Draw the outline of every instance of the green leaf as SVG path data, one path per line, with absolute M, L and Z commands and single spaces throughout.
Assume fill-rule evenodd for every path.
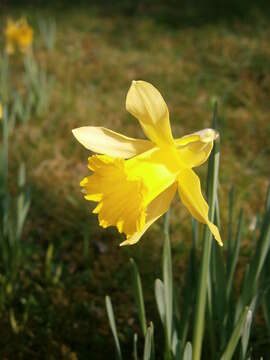
M 259 240 L 257 244 L 256 250 L 250 262 L 250 265 L 247 272 L 244 277 L 243 286 L 240 297 L 237 304 L 235 316 L 235 323 L 239 318 L 239 317 L 245 306 L 246 306 L 250 303 L 252 299 L 256 294 L 258 287 L 259 281 L 261 274 L 270 246 L 270 208 L 265 213 L 263 223 L 261 229 L 260 236 Z
M 266 296 L 264 296 L 263 301 L 263 305 L 264 317 L 269 334 L 270 334 L 270 307 L 269 294 L 266 294 Z
M 21 164 L 20 166 L 18 178 L 19 194 L 17 198 L 17 220 L 16 237 L 17 241 L 20 239 L 24 224 L 25 221 L 30 207 L 30 197 L 28 192 L 24 189 L 26 181 L 25 169 L 25 165 Z
M 106 306 L 107 314 L 109 320 L 109 324 L 112 332 L 116 348 L 116 356 L 118 360 L 122 360 L 122 355 L 119 341 L 116 327 L 114 314 L 110 297 L 108 296 L 105 297 L 105 302 Z
M 229 197 L 229 221 L 228 230 L 227 249 L 227 269 L 229 269 L 231 266 L 232 246 L 233 247 L 232 243 L 233 241 L 233 218 L 234 200 L 234 187 L 232 186 L 230 190 Z M 227 270 L 228 271 L 229 273 L 229 270 Z
M 170 349 L 171 351 L 171 346 L 173 327 L 173 289 L 172 270 L 171 249 L 170 245 L 169 232 L 169 212 L 167 212 L 165 219 L 165 223 L 164 230 L 165 236 L 163 250 L 163 277 L 164 289 L 165 311 L 165 326 L 166 334 L 167 354 Z
M 228 272 L 227 289 L 226 295 L 228 300 L 231 295 L 232 288 L 234 275 L 238 259 L 240 247 L 240 243 L 242 235 L 243 225 L 243 211 L 241 208 L 240 213 L 238 219 L 238 223 L 237 230 L 236 239 L 234 243 L 234 247 L 231 255 L 230 268 L 228 268 L 229 274 Z
M 147 330 L 145 338 L 144 351 L 143 360 L 151 360 L 152 347 L 153 339 L 153 325 L 151 322 L 150 325 Z
M 134 334 L 133 343 L 133 352 L 134 360 L 138 360 L 137 347 L 137 345 L 138 337 L 136 333 Z
M 192 346 L 190 342 L 187 342 L 185 347 L 183 356 L 183 360 L 192 360 Z
M 181 314 L 181 318 L 177 327 L 179 330 L 178 336 L 181 341 L 181 345 L 182 351 L 187 338 L 189 327 L 191 323 L 191 316 L 193 313 L 194 309 L 193 305 L 195 300 L 197 280 L 198 278 L 198 262 L 196 257 L 198 246 L 198 222 L 192 217 L 192 246 L 190 250 L 189 259 L 187 267 L 185 274 L 184 285 L 181 291 L 182 302 L 181 309 L 183 309 Z
M 3 111 L 1 123 L 2 123 L 2 136 L 1 157 L 1 170 L 0 174 L 1 178 L 1 193 L 2 191 L 4 195 L 6 190 L 7 192 L 7 187 L 8 167 L 8 121 L 7 110 L 5 106 L 3 106 Z
M 248 311 L 242 335 L 241 342 L 241 346 L 242 350 L 241 355 L 241 359 L 244 360 L 246 359 L 246 356 L 248 348 L 250 334 L 250 330 L 252 321 L 252 312 L 253 311 L 249 310 Z
M 266 211 L 268 211 L 270 208 L 270 183 L 267 190 L 267 192 L 265 206 Z
M 146 321 L 145 310 L 143 294 L 141 281 L 139 272 L 138 271 L 135 261 L 132 259 L 130 259 L 131 264 L 132 268 L 133 285 L 135 293 L 135 298 L 138 311 L 139 318 L 142 330 L 144 336 L 146 335 L 147 327 Z
M 212 235 L 207 227 L 204 229 L 202 257 L 200 267 L 199 280 L 197 292 L 197 299 L 195 311 L 193 335 L 193 360 L 201 360 L 201 351 L 203 339 L 207 295 L 211 252 L 212 242 Z M 217 192 L 219 161 L 219 140 L 217 139 L 213 147 L 212 153 L 209 160 L 208 169 L 207 196 L 209 207 L 209 217 L 210 221 L 214 220 Z M 215 106 L 214 113 L 214 128 L 217 128 L 217 106 Z
M 158 310 L 163 326 L 165 326 L 165 306 L 164 291 L 164 287 L 163 283 L 160 279 L 156 279 L 155 284 L 155 296 Z
M 193 246 L 194 250 L 197 250 L 198 246 L 198 224 L 197 220 L 195 220 L 192 216 L 192 234 Z
M 239 320 L 236 325 L 224 352 L 223 353 L 220 360 L 230 360 L 234 354 L 235 350 L 242 333 L 243 329 L 244 326 L 247 319 L 248 311 L 248 307 L 246 307 L 243 312 Z
M 182 347 L 182 343 L 178 338 L 176 346 L 176 351 L 174 357 L 175 360 L 182 359 L 182 351 L 183 353 Z

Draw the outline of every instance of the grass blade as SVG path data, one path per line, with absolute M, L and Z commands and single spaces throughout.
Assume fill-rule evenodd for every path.
M 138 271 L 135 261 L 132 259 L 130 259 L 132 270 L 133 283 L 135 294 L 135 298 L 138 311 L 139 318 L 142 330 L 144 336 L 146 335 L 147 327 L 145 312 L 144 300 L 143 295 L 142 286 L 139 272 Z
M 114 314 L 110 297 L 106 295 L 105 300 L 106 308 L 109 321 L 109 323 L 113 336 L 116 348 L 116 354 L 117 360 L 122 360 L 122 355 L 119 341 L 116 327 Z
M 237 324 L 234 329 L 226 348 L 222 355 L 221 359 L 219 360 L 229 360 L 231 359 L 233 355 L 237 345 L 242 333 L 243 329 L 244 326 L 247 319 L 248 311 L 248 307 L 246 307 L 243 312 Z
M 155 296 L 157 304 L 158 311 L 162 322 L 164 327 L 165 327 L 165 308 L 164 291 L 164 287 L 163 283 L 160 279 L 156 279 L 155 284 Z
M 173 329 L 173 295 L 172 272 L 172 268 L 171 251 L 169 235 L 169 213 L 168 211 L 165 218 L 164 231 L 165 237 L 164 241 L 163 254 L 163 277 L 164 289 L 165 311 L 165 324 L 167 351 L 167 355 L 171 349 L 171 345 Z
M 242 347 L 241 359 L 244 360 L 246 359 L 246 356 L 248 348 L 250 334 L 250 330 L 252 321 L 252 311 L 250 310 L 249 309 L 247 314 L 246 321 L 245 323 L 241 340 L 241 349 Z
M 199 243 L 198 238 L 199 238 L 198 233 L 198 224 L 197 220 L 195 220 L 192 216 L 192 235 L 193 247 L 195 251 L 197 250 L 198 246 L 198 241 Z
M 233 252 L 231 258 L 230 268 L 228 268 L 229 272 L 228 277 L 226 295 L 228 300 L 231 295 L 232 287 L 233 283 L 233 279 L 238 259 L 240 247 L 240 242 L 242 234 L 243 226 L 243 210 L 241 209 L 239 214 L 237 230 L 236 239 L 234 243 L 234 244 Z
M 133 352 L 134 360 L 138 360 L 137 345 L 138 337 L 136 333 L 134 334 L 133 345 Z
M 227 249 L 227 267 L 230 268 L 231 262 L 232 251 L 232 247 L 233 227 L 233 218 L 234 200 L 234 187 L 232 186 L 230 190 L 229 197 L 229 221 L 228 230 Z
M 192 346 L 190 342 L 186 342 L 188 343 L 186 344 L 183 356 L 183 360 L 192 360 Z
M 266 211 L 268 211 L 270 208 L 270 183 L 267 190 L 267 192 L 265 206 Z
M 1 120 L 2 126 L 2 136 L 1 157 L 1 174 L 0 172 L 1 180 L 1 192 L 3 192 L 3 196 L 5 194 L 7 187 L 8 166 L 8 125 L 7 110 L 5 106 L 3 107 L 2 122 Z
M 269 294 L 270 292 L 268 289 L 268 292 L 264 295 L 263 300 L 263 309 L 265 322 L 268 330 L 269 335 L 270 333 L 270 298 Z
M 270 209 L 267 209 L 262 226 L 259 240 L 257 245 L 256 250 L 250 262 L 249 269 L 243 283 L 243 290 L 239 299 L 236 310 L 235 317 L 235 322 L 238 320 L 243 308 L 249 304 L 255 295 L 258 288 L 259 280 L 268 252 L 269 254 L 270 242 Z
M 151 323 L 147 330 L 145 338 L 144 351 L 143 360 L 151 360 L 152 349 L 153 337 L 153 324 Z

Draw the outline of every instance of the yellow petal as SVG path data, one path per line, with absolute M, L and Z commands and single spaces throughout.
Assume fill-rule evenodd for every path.
M 8 19 L 7 25 L 5 30 L 6 42 L 6 51 L 9 55 L 10 54 L 14 53 L 16 45 L 22 52 L 25 52 L 30 46 L 33 40 L 33 32 L 32 28 L 28 25 L 27 20 L 23 18 L 15 22 L 10 19 Z
M 181 170 L 180 164 L 178 162 L 178 154 L 173 152 L 168 148 L 161 149 L 156 147 L 146 152 L 141 154 L 133 158 L 126 161 L 126 168 L 129 173 L 134 177 L 142 178 L 144 183 L 148 190 L 147 199 L 147 204 L 151 203 L 156 197 L 176 181 L 180 170 Z
M 24 18 L 20 20 L 18 24 L 18 33 L 17 40 L 18 46 L 22 52 L 24 52 L 29 48 L 32 43 L 33 39 L 33 32 L 32 28 L 28 25 L 27 21 Z
M 147 206 L 176 181 L 179 171 L 173 156 L 169 157 L 167 153 L 158 148 L 155 148 L 128 160 L 124 160 L 120 158 L 113 158 L 106 155 L 94 155 L 89 158 L 89 169 L 94 173 L 81 181 L 81 186 L 84 188 L 85 200 L 99 202 L 93 212 L 98 214 L 99 224 L 104 227 L 113 226 L 117 226 L 119 233 L 124 232 L 128 238 L 143 230 L 146 223 Z
M 132 245 L 138 242 L 142 236 L 153 223 L 167 211 L 172 200 L 175 194 L 177 185 L 178 184 L 174 183 L 163 192 L 150 203 L 146 210 L 147 213 L 146 222 L 143 228 L 142 229 L 126 239 L 125 241 L 120 244 L 120 246 L 128 245 Z
M 105 228 L 109 226 L 117 226 L 119 233 L 123 232 L 128 236 L 142 229 L 145 224 L 145 220 L 146 216 L 145 211 L 145 199 L 147 191 L 142 179 L 133 177 L 126 172 L 124 159 L 119 159 L 111 158 L 105 155 L 97 155 L 89 157 L 89 168 L 95 173 L 84 179 L 81 183 L 86 193 L 85 197 L 87 200 L 99 202 L 93 213 L 98 214 L 99 222 L 100 226 Z
M 2 119 L 3 114 L 3 110 L 1 102 L 0 104 L 0 119 Z
M 210 154 L 213 147 L 213 141 L 217 139 L 218 134 L 215 130 L 211 129 L 205 129 L 198 132 L 183 137 L 175 140 L 175 145 L 178 150 L 179 155 L 181 159 L 186 165 L 186 166 L 191 168 L 196 167 L 204 163 L 208 158 Z
M 152 85 L 144 81 L 133 81 L 126 97 L 126 109 L 134 116 L 138 119 L 146 136 L 157 145 L 162 146 L 170 144 L 171 145 L 173 144 L 173 140 L 171 130 L 169 119 L 169 112 L 166 104 L 163 98 L 157 89 Z
M 97 153 L 110 155 L 112 157 L 129 158 L 146 151 L 152 148 L 154 146 L 150 141 L 131 138 L 102 127 L 86 126 L 88 127 L 82 127 L 72 130 L 73 134 L 78 141 L 85 147 L 90 150 Z
M 180 198 L 184 205 L 190 212 L 192 216 L 200 222 L 208 225 L 210 230 L 217 241 L 221 247 L 223 244 L 219 232 L 218 228 L 209 220 L 208 215 L 208 205 L 203 196 L 201 191 L 201 187 L 199 178 L 191 169 L 187 168 L 181 171 L 178 178 L 178 189 Z

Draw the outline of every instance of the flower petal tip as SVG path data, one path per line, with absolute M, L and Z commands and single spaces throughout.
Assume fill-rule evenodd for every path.
M 78 128 L 75 128 L 71 130 L 73 135 L 74 135 L 75 138 L 77 138 Z
M 130 239 L 127 239 L 125 240 L 119 244 L 120 247 L 127 246 L 129 246 L 133 244 L 128 240 Z
M 207 129 L 202 130 L 199 132 L 198 132 L 200 136 L 200 140 L 205 143 L 208 143 L 215 140 L 219 137 L 219 133 L 215 130 L 210 128 L 205 128 Z

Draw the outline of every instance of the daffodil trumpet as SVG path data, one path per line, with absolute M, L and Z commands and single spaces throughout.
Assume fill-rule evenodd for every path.
M 202 165 L 208 158 L 212 149 L 214 140 L 218 137 L 218 133 L 212 129 L 205 129 L 177 139 L 173 138 L 170 125 L 168 108 L 162 96 L 154 86 L 144 81 L 133 81 L 126 97 L 126 108 L 139 122 L 148 140 L 137 139 L 131 138 L 102 127 L 87 126 L 74 129 L 73 133 L 76 139 L 86 148 L 97 154 L 89 157 L 88 162 L 88 167 L 92 174 L 84 178 L 81 182 L 85 199 L 98 203 L 92 213 L 98 214 L 99 225 L 103 227 L 116 226 L 119 232 L 126 234 L 126 240 L 119 245 L 129 245 L 137 243 L 148 228 L 167 211 L 172 200 L 177 190 L 181 201 L 195 219 L 207 225 L 217 242 L 222 246 L 222 242 L 218 228 L 208 219 L 208 205 L 203 196 L 201 190 L 200 180 L 192 168 Z

